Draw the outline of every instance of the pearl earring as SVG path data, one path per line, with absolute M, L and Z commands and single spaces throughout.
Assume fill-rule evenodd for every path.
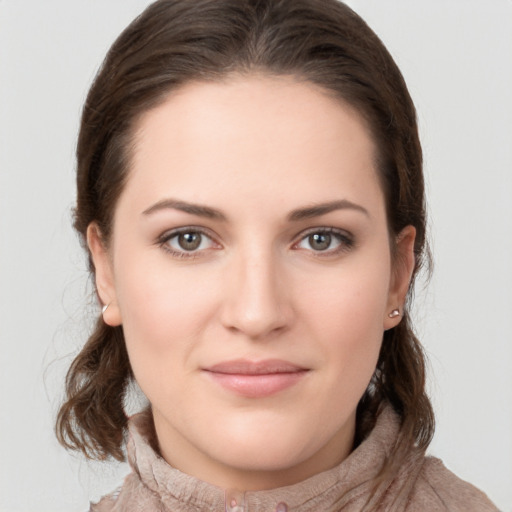
M 393 310 L 388 314 L 389 318 L 395 318 L 399 316 L 400 316 L 400 312 L 398 308 Z
M 102 315 L 105 313 L 108 308 L 110 304 L 110 301 L 109 303 L 103 306 L 101 311 Z

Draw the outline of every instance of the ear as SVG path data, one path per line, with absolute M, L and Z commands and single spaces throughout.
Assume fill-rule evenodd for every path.
M 95 281 L 98 297 L 102 305 L 108 306 L 103 313 L 103 319 L 106 324 L 112 326 L 119 326 L 122 322 L 117 302 L 114 277 L 112 263 L 110 255 L 105 245 L 99 227 L 94 221 L 87 227 L 87 242 L 93 262 L 95 270 Z
M 384 319 L 384 331 L 394 327 L 401 321 L 405 300 L 415 266 L 415 260 L 414 245 L 416 234 L 416 230 L 413 226 L 408 225 L 397 235 L 395 244 L 395 251 L 392 263 L 392 269 L 387 308 Z M 392 315 L 395 310 L 399 311 L 399 315 Z

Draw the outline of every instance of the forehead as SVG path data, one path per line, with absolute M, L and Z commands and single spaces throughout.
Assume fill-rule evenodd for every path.
M 290 77 L 274 77 L 254 75 L 233 77 L 223 82 L 204 82 L 190 83 L 171 93 L 162 104 L 142 116 L 136 128 L 135 143 L 126 193 L 137 192 L 138 200 L 157 201 L 163 193 L 173 197 L 185 195 L 184 199 L 209 203 L 219 194 L 218 201 L 222 201 L 222 194 L 257 197 L 261 200 L 274 198 L 293 209 L 293 202 L 311 203 L 340 198 L 347 193 L 357 195 L 366 192 L 368 201 L 380 201 L 381 194 L 375 166 L 375 146 L 362 116 L 354 109 L 313 84 Z

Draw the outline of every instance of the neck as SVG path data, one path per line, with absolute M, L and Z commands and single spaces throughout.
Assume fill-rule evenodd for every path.
M 242 492 L 268 490 L 296 484 L 324 471 L 331 469 L 338 465 L 349 455 L 353 448 L 355 432 L 355 417 L 350 418 L 349 422 L 324 445 L 311 456 L 307 458 L 301 459 L 299 454 L 294 454 L 294 465 L 285 465 L 287 457 L 278 455 L 271 460 L 266 455 L 265 450 L 258 450 L 259 453 L 242 453 L 235 461 L 241 460 L 242 464 L 233 463 L 232 465 L 199 450 L 185 439 L 178 439 L 175 431 L 169 429 L 167 425 L 161 423 L 157 414 L 154 419 L 160 454 L 170 465 L 184 473 L 224 489 L 235 489 Z M 257 457 L 260 452 L 264 456 L 261 460 Z M 242 446 L 240 452 L 244 451 Z

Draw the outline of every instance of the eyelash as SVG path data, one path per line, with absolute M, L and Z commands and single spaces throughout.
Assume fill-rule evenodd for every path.
M 298 245 L 305 241 L 309 237 L 313 235 L 328 235 L 338 240 L 339 245 L 334 249 L 317 250 L 311 249 L 310 250 L 313 256 L 323 258 L 336 256 L 349 251 L 354 247 L 355 243 L 353 235 L 343 230 L 332 227 L 323 227 L 312 228 L 300 234 L 300 238 L 298 242 L 294 243 L 293 247 L 299 250 Z
M 299 236 L 299 240 L 292 245 L 293 249 L 300 250 L 299 245 L 312 235 L 328 235 L 336 239 L 339 245 L 334 249 L 316 250 L 312 249 L 303 249 L 310 252 L 316 257 L 324 258 L 338 255 L 349 251 L 354 247 L 355 243 L 353 236 L 346 231 L 331 227 L 316 227 L 303 232 Z M 188 234 L 198 234 L 209 239 L 211 243 L 218 246 L 214 249 L 221 248 L 221 245 L 217 242 L 209 231 L 197 226 L 188 226 L 166 232 L 158 238 L 157 243 L 161 248 L 175 258 L 184 259 L 192 259 L 200 257 L 201 253 L 209 249 L 191 250 L 192 251 L 181 250 L 175 250 L 170 247 L 169 242 L 173 239 L 181 235 Z
M 169 246 L 169 242 L 173 239 L 181 235 L 188 234 L 198 234 L 209 239 L 211 243 L 220 247 L 220 245 L 214 239 L 210 232 L 202 228 L 195 226 L 188 226 L 166 232 L 158 238 L 157 243 L 161 248 L 175 258 L 186 259 L 193 259 L 199 257 L 200 253 L 207 249 L 190 251 L 182 250 L 174 250 Z

